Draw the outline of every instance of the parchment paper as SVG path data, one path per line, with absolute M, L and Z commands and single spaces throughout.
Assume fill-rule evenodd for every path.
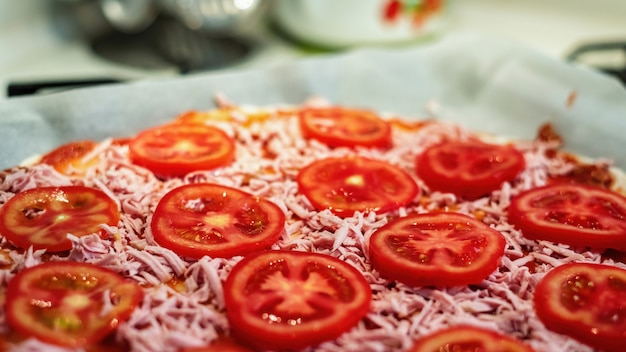
M 626 167 L 626 89 L 616 80 L 584 68 L 574 66 L 542 55 L 518 44 L 474 34 L 451 36 L 429 45 L 408 48 L 364 49 L 334 56 L 318 56 L 258 69 L 234 70 L 162 80 L 146 80 L 133 83 L 87 88 L 41 96 L 11 99 L 0 102 L 0 169 L 8 168 L 35 154 L 43 153 L 65 142 L 72 140 L 130 136 L 142 129 L 168 121 L 181 112 L 192 109 L 209 109 L 213 107 L 212 96 L 221 92 L 234 102 L 249 105 L 298 104 L 313 96 L 321 96 L 334 103 L 402 114 L 412 118 L 430 118 L 427 106 L 435 101 L 440 107 L 437 118 L 461 123 L 477 131 L 497 133 L 513 137 L 532 138 L 541 123 L 550 122 L 565 139 L 568 150 L 592 157 L 607 157 L 615 160 L 617 166 Z

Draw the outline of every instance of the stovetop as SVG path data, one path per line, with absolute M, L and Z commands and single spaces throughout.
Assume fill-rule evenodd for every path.
M 278 35 L 264 26 L 253 37 L 239 38 L 213 38 L 201 37 L 164 18 L 149 31 L 132 35 L 111 34 L 94 40 L 87 40 L 79 33 L 73 32 L 53 15 L 50 3 L 37 0 L 0 0 L 0 100 L 7 97 L 67 87 L 144 79 L 155 79 L 199 72 L 213 72 L 226 69 L 256 67 L 310 55 L 310 52 Z M 451 18 L 447 33 L 472 31 L 505 37 L 550 56 L 595 67 L 624 81 L 626 77 L 626 27 L 622 20 L 626 17 L 626 2 L 619 0 L 599 0 L 594 2 L 554 0 L 549 3 L 539 0 L 474 0 L 452 2 Z

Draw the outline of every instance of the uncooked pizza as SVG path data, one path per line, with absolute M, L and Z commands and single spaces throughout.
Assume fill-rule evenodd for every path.
M 483 134 L 435 119 L 418 119 L 315 100 L 297 106 L 247 107 L 219 99 L 216 110 L 189 111 L 132 136 L 117 136 L 101 141 L 72 141 L 0 174 L 0 325 L 2 349 L 21 351 L 575 351 L 621 351 L 626 343 L 626 202 L 618 173 L 607 159 L 582 159 L 563 151 L 561 137 L 548 125 L 542 126 L 533 140 L 518 140 Z

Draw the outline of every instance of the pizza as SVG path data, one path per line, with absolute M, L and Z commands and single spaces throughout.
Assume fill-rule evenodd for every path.
M 484 134 L 432 118 L 417 119 L 314 99 L 297 106 L 252 107 L 235 105 L 221 98 L 213 110 L 183 112 L 161 126 L 152 126 L 132 136 L 114 136 L 102 141 L 72 141 L 0 174 L 0 319 L 1 347 L 9 350 L 162 351 L 440 351 L 443 345 L 452 350 L 517 351 L 619 351 L 626 340 L 626 199 L 623 195 L 623 176 L 605 159 L 585 159 L 562 151 L 562 138 L 546 123 L 531 141 Z

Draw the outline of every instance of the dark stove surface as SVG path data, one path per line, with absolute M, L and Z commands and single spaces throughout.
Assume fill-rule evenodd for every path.
M 591 42 L 582 44 L 569 53 L 566 57 L 568 61 L 585 64 L 607 74 L 615 77 L 621 81 L 626 88 L 626 39 L 624 40 Z
M 205 33 L 191 30 L 177 21 L 166 18 L 159 18 L 145 31 L 135 34 L 113 32 L 92 41 L 91 46 L 94 52 L 105 59 L 124 65 L 146 69 L 155 69 L 176 67 L 182 74 L 190 72 L 220 68 L 239 62 L 249 56 L 254 48 L 252 42 L 241 37 L 212 36 Z

